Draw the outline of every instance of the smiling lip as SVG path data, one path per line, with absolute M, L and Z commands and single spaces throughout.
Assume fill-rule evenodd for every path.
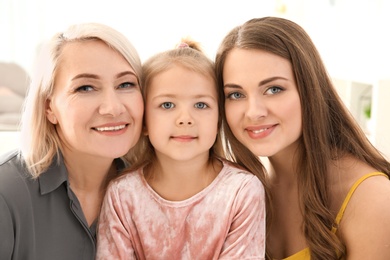
M 182 135 L 180 136 L 172 136 L 171 139 L 172 139 L 179 142 L 190 142 L 196 139 L 196 137 L 186 135 Z
M 257 126 L 249 127 L 245 128 L 250 138 L 257 139 L 268 137 L 267 136 L 272 133 L 276 126 L 277 125 L 264 125 L 262 126 Z
M 95 127 L 92 128 L 92 129 L 101 134 L 108 135 L 119 135 L 125 132 L 126 132 L 128 125 L 127 123 L 118 123 L 114 124 L 107 124 Z

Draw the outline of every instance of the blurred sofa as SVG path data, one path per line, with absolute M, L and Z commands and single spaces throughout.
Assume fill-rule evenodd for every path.
M 17 64 L 13 63 L 0 62 L 0 131 L 15 131 L 19 129 L 19 125 L 21 116 L 21 112 L 26 93 L 30 82 L 30 79 L 28 74 L 22 67 Z

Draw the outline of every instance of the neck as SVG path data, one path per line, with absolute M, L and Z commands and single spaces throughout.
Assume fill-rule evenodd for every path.
M 296 184 L 298 180 L 297 177 L 295 162 L 292 158 L 270 157 L 269 158 L 269 174 L 271 183 L 279 187 L 291 187 L 292 184 Z
M 150 165 L 150 169 L 153 173 L 153 175 L 158 177 L 165 178 L 180 178 L 183 176 L 192 176 L 197 177 L 206 171 L 204 170 L 209 166 L 210 162 L 208 155 L 208 153 L 205 153 L 200 156 L 193 158 L 189 160 L 177 160 L 160 153 L 156 152 L 156 160 Z
M 166 199 L 174 201 L 178 201 L 186 199 L 196 194 L 208 186 L 216 177 L 222 168 L 222 163 L 216 160 L 210 161 L 208 157 L 209 156 L 189 161 L 182 161 L 170 160 L 166 158 L 157 157 L 155 162 L 144 169 L 145 177 L 150 186 L 161 196 Z
M 107 158 L 101 158 L 92 156 L 88 156 L 64 152 L 64 160 L 66 168 L 67 168 L 69 181 L 73 190 L 78 189 L 76 190 L 93 191 L 99 191 L 105 189 L 104 185 L 107 178 L 109 174 L 116 171 L 115 166 L 113 163 L 113 159 Z
M 63 152 L 65 165 L 68 171 L 68 177 L 71 189 L 74 192 L 80 203 L 86 220 L 89 226 L 97 219 L 105 191 L 107 179 L 110 174 L 116 174 L 116 168 L 113 162 L 113 159 L 96 157 L 97 156 L 89 156 L 65 152 L 64 154 Z

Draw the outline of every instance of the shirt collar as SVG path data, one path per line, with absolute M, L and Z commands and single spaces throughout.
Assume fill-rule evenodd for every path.
M 55 156 L 52 163 L 49 168 L 38 177 L 40 188 L 41 195 L 43 195 L 51 192 L 58 188 L 61 184 L 68 181 L 68 173 L 64 163 L 63 162 L 63 158 L 60 152 L 59 156 Z M 118 173 L 122 171 L 126 166 L 125 162 L 120 158 L 114 160 Z
M 64 163 L 63 164 L 63 159 L 62 154 L 60 154 L 54 158 L 52 163 L 49 168 L 38 177 L 40 188 L 41 195 L 43 195 L 51 192 L 58 188 L 61 184 L 68 181 L 68 175 L 67 170 Z

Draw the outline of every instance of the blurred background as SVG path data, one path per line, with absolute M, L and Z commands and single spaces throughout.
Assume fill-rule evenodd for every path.
M 390 76 L 390 40 L 388 36 L 390 23 L 390 1 L 386 0 L 244 0 L 240 1 L 222 0 L 200 0 L 194 1 L 180 0 L 113 0 L 109 1 L 89 0 L 0 0 L 0 147 L 0 154 L 20 145 L 18 127 L 21 106 L 35 59 L 41 45 L 55 33 L 65 29 L 71 24 L 83 22 L 98 22 L 110 25 L 126 35 L 138 50 L 143 61 L 157 52 L 172 48 L 185 36 L 190 36 L 201 43 L 207 55 L 213 60 L 219 44 L 223 37 L 234 27 L 252 18 L 267 16 L 277 16 L 290 19 L 300 24 L 312 37 L 344 102 L 361 125 L 374 145 L 390 159 L 390 121 L 386 115 L 390 112 Z

